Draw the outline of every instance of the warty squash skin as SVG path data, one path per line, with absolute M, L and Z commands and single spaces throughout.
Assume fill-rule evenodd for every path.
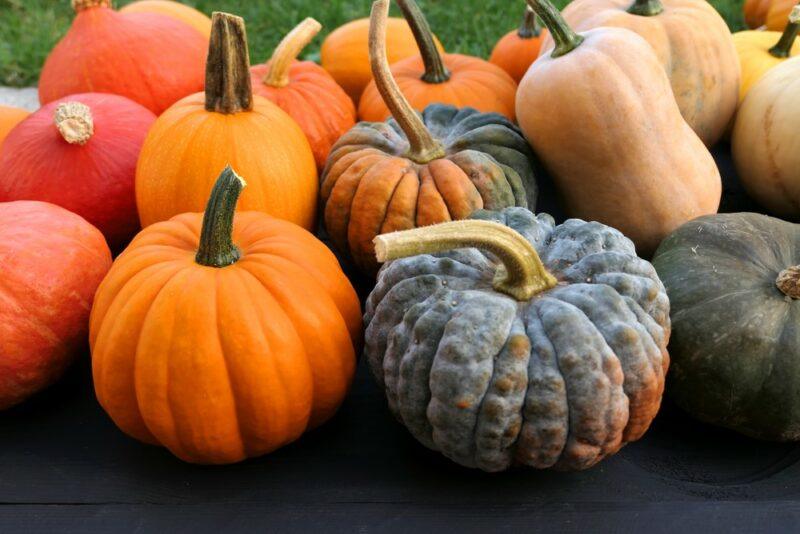
M 661 244 L 654 259 L 654 265 L 666 288 L 670 299 L 673 334 L 669 346 L 672 362 L 667 391 L 677 404 L 694 417 L 709 423 L 729 428 L 755 438 L 782 441 L 800 441 L 800 286 L 800 226 L 753 212 L 705 216 L 684 224 Z
M 698 216 L 717 212 L 721 195 L 721 179 L 714 160 L 702 142 L 683 119 L 671 93 L 669 82 L 659 61 L 646 41 L 632 31 L 606 26 L 575 35 L 547 0 L 528 0 L 552 34 L 557 31 L 558 52 L 548 51 L 532 65 L 522 82 L 517 97 L 517 110 L 520 126 L 547 170 L 553 177 L 569 215 L 602 222 L 620 230 L 635 243 L 643 258 L 653 253 L 662 239 L 681 224 Z
M 669 302 L 653 266 L 636 256 L 633 243 L 616 230 L 598 223 L 571 219 L 557 226 L 548 214 L 535 215 L 522 208 L 508 208 L 501 212 L 477 211 L 473 221 L 460 221 L 381 236 L 375 242 L 380 258 L 393 260 L 383 266 L 365 308 L 365 355 L 380 387 L 384 388 L 391 411 L 421 443 L 464 466 L 495 472 L 519 465 L 540 469 L 583 470 L 643 436 L 659 408 L 670 358 L 666 348 L 670 333 Z
M 8 106 L 0 106 L 0 150 L 1 152 L 3 142 L 12 129 L 30 114 L 27 110 Z
M 359 299 L 329 249 L 311 234 L 297 225 L 256 212 L 233 213 L 244 181 L 227 168 L 212 191 L 206 214 L 183 214 L 144 229 L 118 259 L 98 290 L 91 317 L 92 368 L 97 399 L 121 430 L 140 441 L 163 446 L 188 463 L 225 464 L 264 454 L 297 439 L 303 432 L 326 421 L 336 412 L 350 386 L 356 362 L 355 352 L 362 336 Z
M 652 47 L 669 78 L 674 96 L 683 117 L 707 146 L 712 146 L 724 135 L 734 116 L 738 100 L 740 73 L 739 62 L 729 29 L 717 11 L 706 0 L 575 0 L 564 8 L 563 17 L 574 30 L 580 32 L 601 27 L 618 27 L 636 32 Z M 542 54 L 553 48 L 552 36 L 546 36 L 541 45 Z
M 490 62 L 500 67 L 508 73 L 516 83 L 519 83 L 529 67 L 539 56 L 541 41 L 543 37 L 541 28 L 538 24 L 535 14 L 531 8 L 527 7 L 519 28 L 504 35 L 495 45 L 489 58 Z
M 732 136 L 732 153 L 738 176 L 748 194 L 771 212 L 786 218 L 800 219 L 800 135 L 798 128 L 800 117 L 800 57 L 794 57 L 773 68 L 762 77 L 749 92 L 738 112 Z
M 154 13 L 168 16 L 177 20 L 181 21 L 194 28 L 208 39 L 211 32 L 211 22 L 210 18 L 200 11 L 178 1 L 168 0 L 138 0 L 124 6 L 120 9 L 120 13 Z

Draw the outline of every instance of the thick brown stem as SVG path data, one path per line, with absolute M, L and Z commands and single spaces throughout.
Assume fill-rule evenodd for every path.
M 206 67 L 205 110 L 226 114 L 252 110 L 253 100 L 250 73 L 249 54 L 244 20 L 240 17 L 225 13 L 215 12 L 212 17 L 212 28 Z
M 540 36 L 541 31 L 536 14 L 530 6 L 526 6 L 525 12 L 519 28 L 517 32 L 518 37 L 522 39 L 528 39 Z
M 112 0 L 71 0 L 71 4 L 74 10 L 78 12 L 94 7 L 105 7 L 112 8 Z
M 465 220 L 444 223 L 415 229 L 380 235 L 374 239 L 377 260 L 382 262 L 410 256 L 440 252 L 461 248 L 473 247 L 492 252 L 501 262 L 503 266 L 497 270 L 493 284 L 495 289 L 522 301 L 527 301 L 537 294 L 556 286 L 557 280 L 546 270 L 534 246 L 520 234 L 512 229 L 496 222 L 476 220 Z
M 555 46 L 551 53 L 551 58 L 556 58 L 564 55 L 570 52 L 576 48 L 584 41 L 584 37 L 574 32 L 566 22 L 561 14 L 553 5 L 549 0 L 527 0 L 528 4 L 543 22 L 544 26 L 548 29 L 555 42 Z
M 291 66 L 301 52 L 321 30 L 322 26 L 318 21 L 309 17 L 304 20 L 285 36 L 275 49 L 271 58 L 269 71 L 263 79 L 264 84 L 274 87 L 284 87 L 289 84 L 289 72 Z
M 410 150 L 406 156 L 417 163 L 424 164 L 444 156 L 445 152 L 443 147 L 430 133 L 419 116 L 401 92 L 390 70 L 386 50 L 386 30 L 389 7 L 389 0 L 378 0 L 373 3 L 371 15 L 369 34 L 369 46 L 371 67 L 377 88 L 392 115 L 407 137 L 410 145 Z
M 428 83 L 442 83 L 448 81 L 451 75 L 445 64 L 434 39 L 433 34 L 427 21 L 415 0 L 396 0 L 415 38 L 425 69 L 422 80 Z
M 790 267 L 781 271 L 776 279 L 776 287 L 785 295 L 794 299 L 800 299 L 800 265 Z
M 54 115 L 54 122 L 61 135 L 66 142 L 70 144 L 85 145 L 91 138 L 94 132 L 94 126 L 93 119 L 90 108 L 85 104 L 78 102 L 65 102 L 57 106 Z
M 240 251 L 233 242 L 232 238 L 234 217 L 239 196 L 242 190 L 246 185 L 245 181 L 233 171 L 231 167 L 227 166 L 218 178 L 213 188 L 204 214 L 199 245 L 195 260 L 198 264 L 217 268 L 221 268 L 232 264 L 239 260 L 241 256 Z
M 779 58 L 787 58 L 791 56 L 791 51 L 800 28 L 800 5 L 794 7 L 791 11 L 788 19 L 788 23 L 776 45 L 769 49 L 769 53 L 773 56 Z

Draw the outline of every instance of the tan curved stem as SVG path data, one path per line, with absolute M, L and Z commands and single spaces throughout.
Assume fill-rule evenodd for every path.
M 284 87 L 290 83 L 289 75 L 290 67 L 305 47 L 311 42 L 321 29 L 323 25 L 309 16 L 300 23 L 283 38 L 274 51 L 270 61 L 270 69 L 262 81 L 266 84 L 273 87 Z

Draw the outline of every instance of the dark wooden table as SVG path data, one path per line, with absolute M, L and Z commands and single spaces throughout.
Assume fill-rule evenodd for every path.
M 352 391 L 338 415 L 330 423 L 271 455 L 227 467 L 201 467 L 184 464 L 162 449 L 140 444 L 119 432 L 94 399 L 88 357 L 84 356 L 60 383 L 21 406 L 0 414 L 0 532 L 146 531 L 165 532 L 297 531 L 344 532 L 364 531 L 521 532 L 711 532 L 800 531 L 800 445 L 759 442 L 695 422 L 667 402 L 651 430 L 643 439 L 592 469 L 577 474 L 521 470 L 491 475 L 461 468 L 419 445 L 390 415 L 384 399 L 362 361 Z M 725 211 L 754 209 L 733 180 L 724 146 L 716 154 L 727 179 Z

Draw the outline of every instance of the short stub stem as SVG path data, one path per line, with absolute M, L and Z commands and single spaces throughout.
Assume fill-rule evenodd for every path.
M 663 12 L 664 8 L 660 0 L 635 0 L 633 4 L 627 9 L 628 13 L 641 16 L 654 16 Z
M 240 251 L 233 242 L 233 225 L 237 202 L 241 192 L 246 184 L 244 180 L 234 172 L 228 165 L 219 176 L 213 188 L 204 214 L 199 245 L 195 260 L 198 264 L 211 267 L 220 268 L 233 264 L 240 259 L 241 255 Z
M 274 87 L 286 87 L 290 81 L 289 75 L 291 66 L 305 47 L 311 42 L 321 29 L 323 25 L 309 16 L 300 23 L 283 38 L 274 51 L 270 61 L 270 68 L 263 80 L 264 84 Z
M 584 41 L 584 37 L 576 33 L 572 29 L 566 22 L 561 14 L 549 0 L 527 0 L 528 4 L 542 21 L 551 34 L 555 43 L 555 46 L 550 55 L 553 58 L 557 58 L 570 52 L 576 48 Z
M 240 17 L 225 13 L 215 12 L 212 16 L 212 25 L 206 69 L 205 96 L 205 110 L 226 114 L 231 114 L 252 110 L 253 100 L 250 73 L 249 54 L 244 20 Z
M 94 123 L 91 110 L 88 106 L 80 102 L 67 102 L 57 105 L 54 115 L 54 122 L 63 139 L 69 144 L 84 145 L 90 140 L 94 132 Z
M 778 289 L 785 295 L 793 299 L 800 299 L 800 265 L 796 265 L 785 269 L 778 274 L 775 282 Z
M 76 12 L 80 12 L 86 9 L 94 7 L 105 7 L 109 8 L 113 7 L 112 4 L 112 0 L 71 0 L 72 7 Z
M 540 36 L 541 31 L 536 14 L 530 6 L 526 6 L 522 21 L 517 32 L 518 37 L 522 39 L 528 39 Z

